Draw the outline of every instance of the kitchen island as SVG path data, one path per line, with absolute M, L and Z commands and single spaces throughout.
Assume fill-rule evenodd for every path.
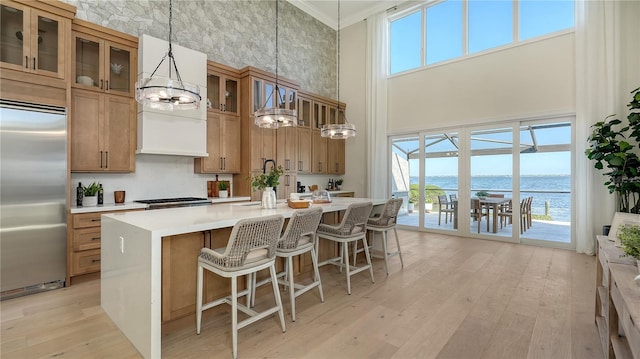
M 164 321 L 195 313 L 196 262 L 200 248 L 207 246 L 215 248 L 225 246 L 232 227 L 241 219 L 281 214 L 288 219 L 295 210 L 280 202 L 276 209 L 264 210 L 254 203 L 241 203 L 210 206 L 205 206 L 107 214 L 102 216 L 101 289 L 101 307 L 145 358 L 161 358 L 161 328 Z M 338 214 L 346 209 L 352 203 L 372 201 L 374 205 L 383 205 L 386 200 L 374 200 L 363 198 L 335 198 L 332 203 L 320 205 L 330 223 L 337 221 Z M 212 278 L 206 282 L 205 297 L 226 295 L 229 284 Z M 333 253 L 323 253 L 321 247 L 319 256 L 329 256 Z

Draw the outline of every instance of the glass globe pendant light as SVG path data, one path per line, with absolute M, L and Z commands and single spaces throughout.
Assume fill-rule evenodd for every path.
M 344 110 L 340 104 L 340 1 L 338 0 L 338 8 L 337 53 L 337 99 L 338 103 L 337 114 L 337 123 L 333 124 L 326 124 L 321 127 L 321 136 L 333 139 L 345 139 L 356 136 L 356 130 L 355 125 L 348 123 Z
M 153 109 L 166 110 L 187 110 L 199 108 L 201 100 L 199 86 L 183 82 L 179 73 L 172 50 L 172 1 L 169 0 L 169 44 L 168 51 L 154 70 L 150 77 L 141 79 L 136 82 L 136 101 Z M 169 77 L 154 76 L 157 71 L 167 58 L 168 56 Z M 175 70 L 175 79 L 172 78 L 172 74 Z
M 285 99 L 280 97 L 280 92 L 278 84 L 278 37 L 279 13 L 278 6 L 279 0 L 276 0 L 276 31 L 275 46 L 276 50 L 275 73 L 275 85 L 273 90 L 269 95 L 265 102 L 265 105 L 254 113 L 254 124 L 262 128 L 269 128 L 274 129 L 284 127 L 297 126 L 297 114 L 295 110 L 288 109 L 279 107 L 278 104 L 286 104 Z M 276 106 L 268 108 L 266 107 L 272 97 L 275 97 Z

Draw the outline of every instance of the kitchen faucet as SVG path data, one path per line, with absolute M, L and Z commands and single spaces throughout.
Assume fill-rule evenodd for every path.
M 266 169 L 267 163 L 271 162 L 273 164 L 273 168 L 277 167 L 276 166 L 276 164 L 274 160 L 272 159 L 266 159 L 263 164 L 263 174 L 266 174 Z

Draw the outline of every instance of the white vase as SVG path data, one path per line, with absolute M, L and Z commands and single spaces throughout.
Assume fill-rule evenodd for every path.
M 269 187 L 268 187 L 263 190 L 262 196 L 261 207 L 264 209 L 272 209 L 276 208 L 276 194 L 273 188 Z
M 227 198 L 228 196 L 228 190 L 226 189 L 222 190 L 219 190 L 219 197 L 222 198 Z
M 83 207 L 87 207 L 96 206 L 97 204 L 97 196 L 84 196 L 82 202 Z

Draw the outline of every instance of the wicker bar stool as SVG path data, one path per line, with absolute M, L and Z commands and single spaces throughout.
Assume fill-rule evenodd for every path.
M 320 299 L 324 303 L 324 299 L 318 266 L 317 254 L 315 249 L 315 245 L 317 240 L 316 233 L 323 214 L 322 208 L 316 207 L 310 209 L 294 211 L 290 219 L 284 233 L 278 242 L 275 256 L 285 258 L 285 268 L 283 272 L 277 274 L 278 279 L 284 277 L 284 279 L 279 279 L 278 283 L 284 286 L 289 291 L 292 321 L 296 320 L 295 298 L 314 288 L 318 288 Z M 314 273 L 314 278 L 312 283 L 305 285 L 299 284 L 294 282 L 293 262 L 293 257 L 306 253 L 309 252 L 311 256 Z M 252 306 L 255 299 L 255 289 L 260 286 L 272 281 L 270 277 L 256 284 L 252 285 Z M 255 275 L 252 276 L 255 282 Z
M 337 225 L 320 224 L 317 233 L 318 238 L 323 238 L 337 242 L 341 247 L 340 251 L 341 255 L 324 262 L 321 265 L 328 264 L 335 265 L 346 270 L 347 284 L 348 294 L 351 294 L 351 276 L 368 269 L 369 270 L 372 283 L 374 282 L 374 278 L 370 255 L 366 237 L 366 231 L 367 221 L 370 215 L 373 206 L 372 202 L 364 202 L 349 205 L 345 213 L 341 222 Z M 367 264 L 361 267 L 351 266 L 349 263 L 349 243 L 356 242 L 361 239 L 366 257 Z
M 237 359 L 237 330 L 277 312 L 281 323 L 282 331 L 286 332 L 281 299 L 276 277 L 275 264 L 276 247 L 284 220 L 282 214 L 263 217 L 240 220 L 233 228 L 226 248 L 212 249 L 202 248 L 198 259 L 197 284 L 196 323 L 197 334 L 200 334 L 202 313 L 205 310 L 221 304 L 230 304 L 232 308 L 232 345 L 233 357 Z M 269 268 L 273 284 L 273 289 L 276 305 L 262 312 L 257 312 L 246 306 L 238 303 L 238 296 L 246 295 L 248 300 L 251 293 L 250 287 L 239 293 L 237 287 L 237 277 L 247 275 L 252 276 L 256 271 Z M 203 304 L 203 272 L 204 268 L 222 277 L 231 278 L 231 295 Z M 250 317 L 238 323 L 238 309 Z
M 374 248 L 374 243 L 376 239 L 376 233 L 382 233 L 382 253 L 377 253 L 375 249 L 371 249 L 371 256 L 384 259 L 386 274 L 389 275 L 388 264 L 388 258 L 397 255 L 399 256 L 402 268 L 404 265 L 399 240 L 396 227 L 396 221 L 399 210 L 402 206 L 403 199 L 389 199 L 385 204 L 382 211 L 379 215 L 369 218 L 367 222 L 367 230 L 372 232 L 371 248 Z M 394 230 L 396 245 L 396 252 L 388 252 L 388 231 Z M 356 256 L 354 253 L 354 263 Z

